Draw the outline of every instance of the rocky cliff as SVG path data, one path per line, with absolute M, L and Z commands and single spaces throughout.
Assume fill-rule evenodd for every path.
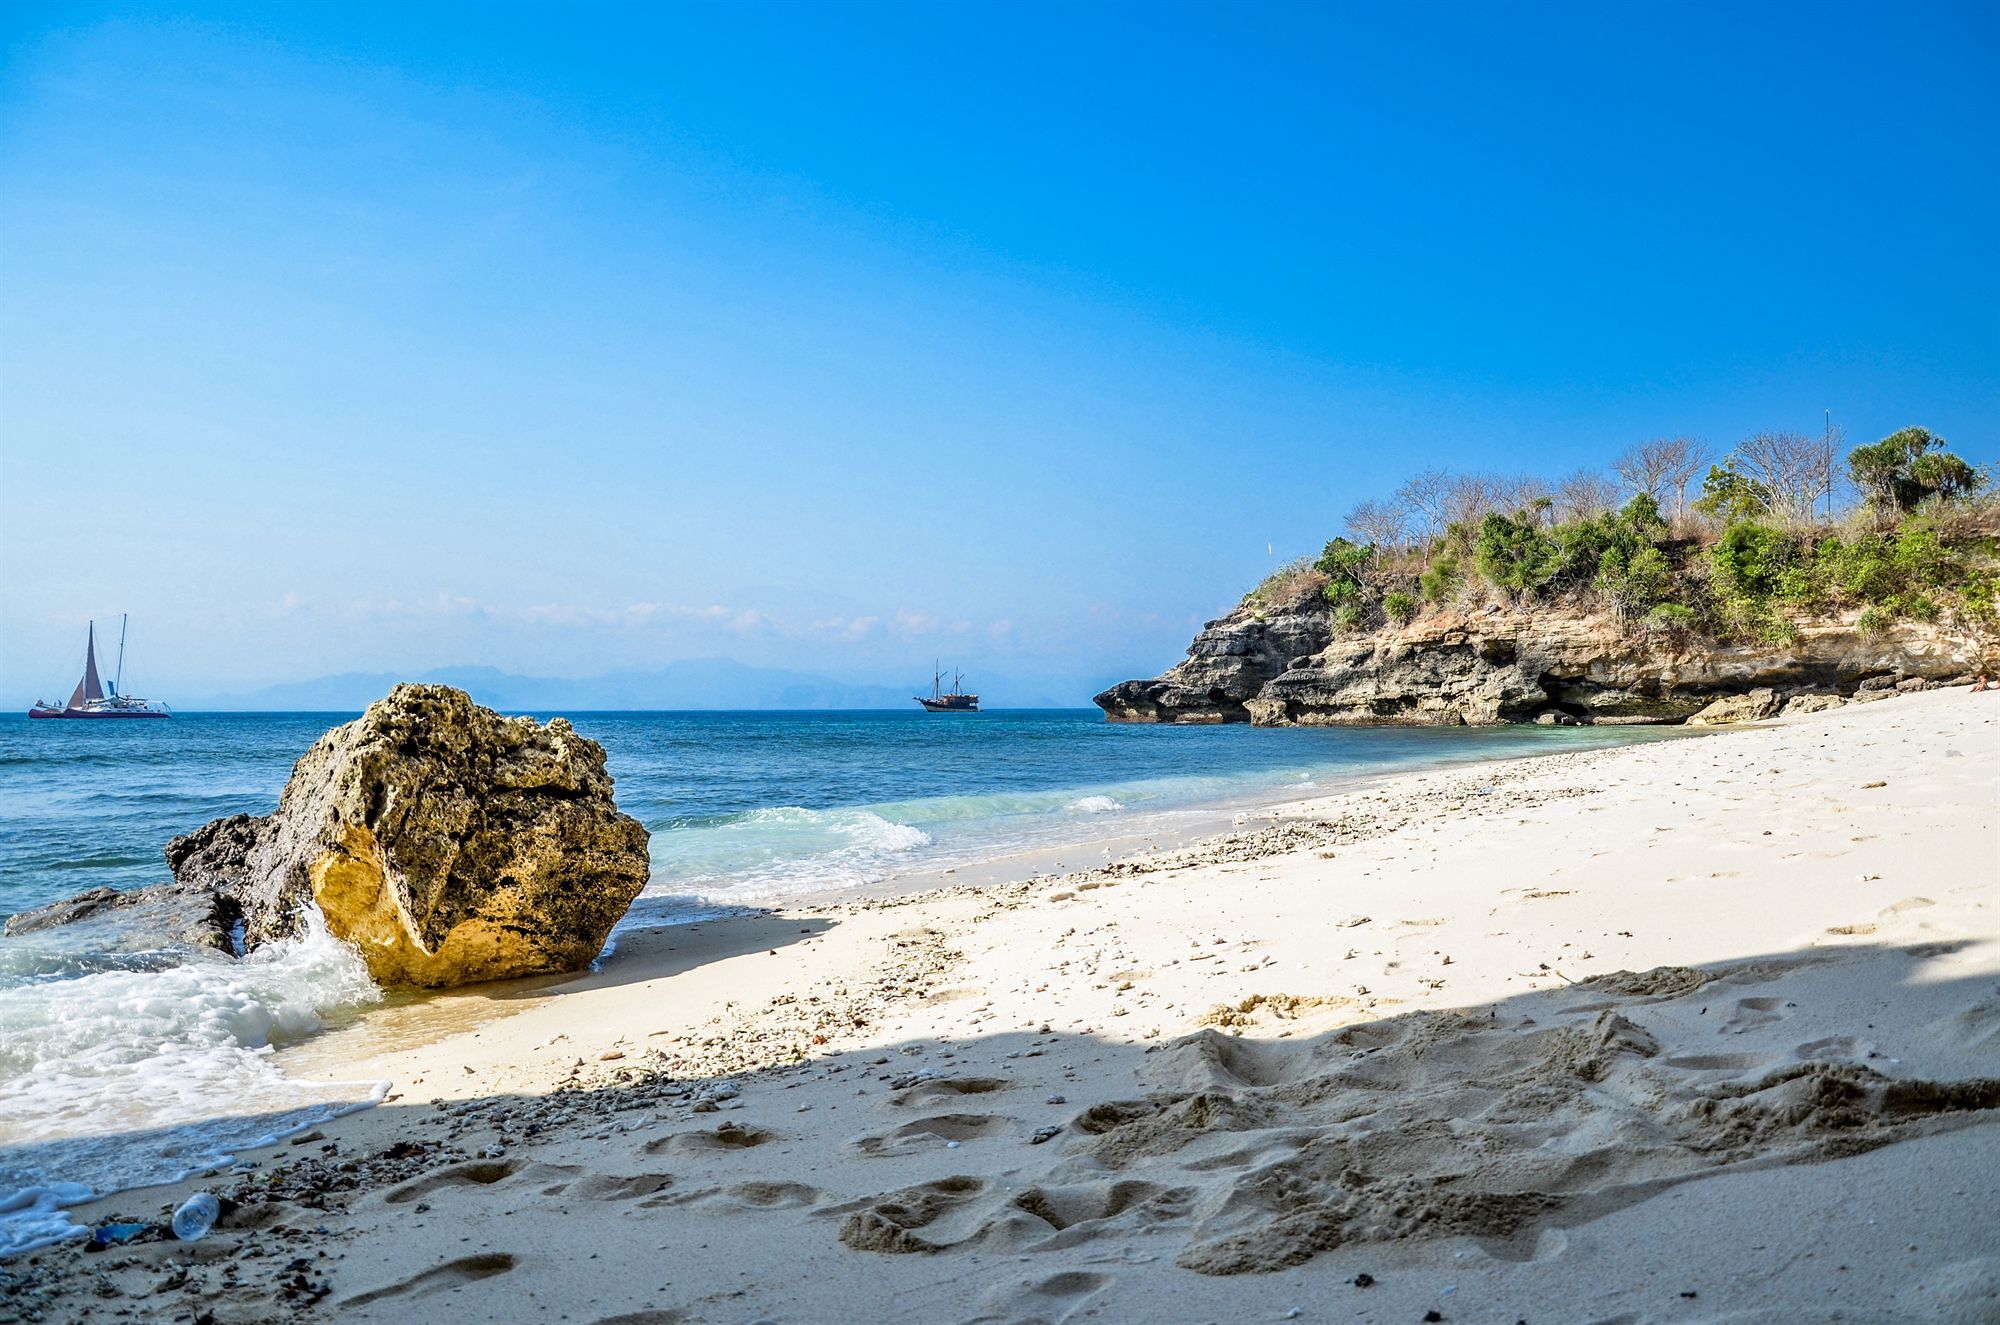
M 1270 681 L 1327 648 L 1333 637 L 1330 616 L 1324 609 L 1310 604 L 1268 612 L 1242 610 L 1209 624 L 1196 636 L 1186 660 L 1155 680 L 1122 682 L 1094 698 L 1113 721 L 1211 723 L 1252 720 L 1247 705 Z
M 494 713 L 447 686 L 399 685 L 357 720 L 326 733 L 296 764 L 274 815 L 216 820 L 167 844 L 174 883 L 126 894 L 88 894 L 9 920 L 9 934 L 86 921 L 146 926 L 155 939 L 250 950 L 300 931 L 305 907 L 318 906 L 332 935 L 356 946 L 379 984 L 431 987 L 582 968 L 593 959 L 648 877 L 647 832 L 616 808 L 603 749 L 557 718 L 544 725 Z
M 1801 623 L 1791 644 L 1728 644 L 1631 628 L 1607 614 L 1551 605 L 1427 613 L 1414 621 L 1366 633 L 1336 634 L 1331 611 L 1310 602 L 1277 612 L 1247 606 L 1203 628 L 1184 661 L 1156 679 L 1120 682 L 1095 698 L 1113 721 L 1178 722 L 1250 721 L 1261 725 L 1583 723 L 1672 723 L 1770 716 L 1788 703 L 1814 708 L 1959 678 L 1981 667 L 1991 645 L 1969 629 L 1903 621 L 1878 631 L 1862 632 L 1851 617 Z M 1757 692 L 1769 692 L 1770 701 L 1742 702 Z

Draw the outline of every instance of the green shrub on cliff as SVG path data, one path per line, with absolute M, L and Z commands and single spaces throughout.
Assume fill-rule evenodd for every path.
M 2000 570 L 1984 571 L 1970 571 L 1957 597 L 1958 607 L 1970 618 L 1991 627 L 2000 625 Z
M 1376 551 L 1372 544 L 1357 544 L 1344 537 L 1336 537 L 1326 545 L 1319 559 L 1313 563 L 1313 569 L 1327 578 L 1321 592 L 1327 602 L 1336 606 L 1358 604 L 1362 594 L 1364 574 Z
M 1421 536 L 1382 532 L 1380 543 L 1334 538 L 1311 564 L 1294 566 L 1295 576 L 1311 575 L 1312 593 L 1329 607 L 1335 631 L 1361 630 L 1370 619 L 1402 624 L 1416 617 L 1420 602 L 1444 605 L 1500 596 L 1524 604 L 1565 604 L 1609 612 L 1645 631 L 1788 643 L 1805 617 L 1854 614 L 1879 631 L 1900 619 L 1957 618 L 2000 630 L 2000 546 L 1993 538 L 1999 506 L 1970 499 L 1986 479 L 1923 429 L 1907 429 L 1850 453 L 1849 470 L 1865 501 L 1836 520 L 1833 510 L 1834 432 L 1818 440 L 1794 434 L 1757 434 L 1707 471 L 1698 501 L 1685 502 L 1701 448 L 1682 467 L 1646 483 L 1619 469 L 1635 495 L 1617 511 L 1605 511 L 1611 480 L 1587 470 L 1552 485 L 1520 478 L 1434 474 L 1405 486 L 1390 504 L 1372 503 L 1366 531 L 1423 530 Z M 1654 493 L 1664 491 L 1680 515 L 1671 525 Z
M 1870 629 L 1882 629 L 1898 618 L 1930 620 L 1941 614 L 1938 597 L 1969 589 L 1977 578 L 1964 553 L 1948 545 L 1928 522 L 1916 518 L 1890 533 L 1843 537 L 1785 530 L 1749 522 L 1728 527 L 1709 552 L 1710 582 L 1724 624 L 1762 626 L 1773 614 L 1788 610 L 1822 613 L 1860 608 L 1869 613 Z
M 1694 610 L 1681 603 L 1662 603 L 1647 613 L 1643 619 L 1643 624 L 1648 630 L 1669 635 L 1681 635 L 1690 633 L 1698 626 L 1698 618 Z
M 1464 582 L 1460 559 L 1455 551 L 1445 551 L 1437 556 L 1419 578 L 1420 592 L 1424 600 L 1435 604 L 1447 602 L 1458 593 Z
M 1474 564 L 1480 576 L 1490 584 L 1519 592 L 1532 593 L 1542 588 L 1553 573 L 1557 550 L 1554 540 L 1543 533 L 1534 514 L 1525 511 L 1513 516 L 1493 512 L 1485 515 L 1474 548 Z
M 1730 525 L 1709 550 L 1710 580 L 1721 598 L 1765 601 L 1778 597 L 1798 597 L 1804 583 L 1797 578 L 1804 552 L 1796 536 L 1775 526 L 1748 521 Z
M 1654 498 L 1640 493 L 1618 512 L 1544 526 L 1546 503 L 1511 516 L 1491 512 L 1484 517 L 1473 550 L 1475 568 L 1487 583 L 1519 594 L 1538 596 L 1595 589 L 1621 614 L 1641 614 L 1673 595 L 1673 567 L 1658 542 L 1668 531 Z
M 1324 578 L 1306 558 L 1301 557 L 1280 567 L 1264 578 L 1242 601 L 1242 605 L 1262 609 L 1293 605 L 1318 593 L 1324 583 Z
M 1741 472 L 1733 458 L 1720 465 L 1712 465 L 1702 484 L 1702 496 L 1693 503 L 1693 510 L 1708 518 L 1726 524 L 1769 516 L 1773 506 L 1772 494 L 1769 486 Z
M 1854 449 L 1848 456 L 1850 477 L 1872 505 L 1885 512 L 1910 512 L 1929 500 L 1949 500 L 1971 494 L 1982 485 L 1982 476 L 1960 457 L 1944 449 L 1945 441 L 1921 427 L 1905 428 L 1876 443 Z
M 1622 616 L 1644 615 L 1667 601 L 1675 591 L 1673 569 L 1665 554 L 1658 547 L 1648 546 L 1629 552 L 1619 547 L 1608 549 L 1602 558 L 1595 582 L 1596 588 Z

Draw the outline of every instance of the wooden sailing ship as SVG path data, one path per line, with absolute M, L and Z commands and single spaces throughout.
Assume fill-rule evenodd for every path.
M 942 672 L 940 667 L 934 670 L 933 693 L 929 696 L 914 696 L 915 700 L 929 713 L 967 713 L 979 711 L 979 698 L 977 694 L 963 692 L 962 686 L 962 673 L 954 671 L 954 686 L 948 693 L 942 689 Z

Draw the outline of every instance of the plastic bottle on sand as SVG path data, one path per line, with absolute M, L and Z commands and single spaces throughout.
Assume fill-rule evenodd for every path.
M 220 1204 L 215 1196 L 204 1192 L 190 1197 L 175 1210 L 171 1222 L 172 1231 L 177 1239 L 190 1242 L 199 1240 L 213 1228 L 220 1215 Z

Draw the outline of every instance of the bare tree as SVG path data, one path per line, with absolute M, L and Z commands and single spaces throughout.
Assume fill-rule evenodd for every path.
M 1703 472 L 1713 456 L 1709 447 L 1699 439 L 1683 436 L 1665 440 L 1664 447 L 1664 461 L 1667 481 L 1673 501 L 1674 518 L 1678 521 L 1685 518 L 1689 488 L 1697 476 Z
M 1833 424 L 1828 410 L 1823 433 L 1822 448 L 1826 471 L 1823 476 L 1822 495 L 1825 505 L 1825 518 L 1832 520 L 1836 492 L 1845 489 L 1846 469 L 1836 458 L 1847 455 L 1846 434 L 1843 427 Z
M 1632 495 L 1649 495 L 1657 501 L 1664 493 L 1668 482 L 1668 465 L 1664 450 L 1664 438 L 1633 445 L 1611 462 L 1612 471 L 1624 485 L 1625 491 Z
M 1652 439 L 1635 445 L 1612 462 L 1612 468 L 1631 494 L 1647 494 L 1663 506 L 1670 506 L 1676 519 L 1684 517 L 1689 485 L 1711 459 L 1709 448 L 1700 440 L 1686 436 Z
M 1386 552 L 1399 548 L 1404 543 L 1410 512 L 1402 506 L 1373 500 L 1365 500 L 1354 507 L 1346 517 L 1345 531 L 1358 542 L 1371 544 Z
M 1446 524 L 1446 495 L 1451 479 L 1445 470 L 1427 469 L 1412 476 L 1397 489 L 1393 499 L 1410 513 L 1410 522 L 1421 528 L 1421 540 L 1426 548 L 1434 544 Z
M 1741 441 L 1735 451 L 1745 472 L 1768 488 L 1774 512 L 1792 523 L 1810 523 L 1822 498 L 1831 495 L 1834 474 L 1832 429 L 1818 439 L 1794 432 L 1763 432 Z
M 1528 512 L 1546 513 L 1552 506 L 1552 484 L 1540 478 L 1526 475 L 1498 476 L 1490 480 L 1490 490 L 1494 509 L 1509 514 Z
M 1621 489 L 1618 484 L 1599 470 L 1580 469 L 1554 483 L 1551 494 L 1557 519 L 1565 521 L 1596 518 L 1617 508 Z
M 1452 475 L 1447 478 L 1442 495 L 1443 525 L 1458 524 L 1474 532 L 1486 514 L 1498 509 L 1498 481 L 1490 475 Z

